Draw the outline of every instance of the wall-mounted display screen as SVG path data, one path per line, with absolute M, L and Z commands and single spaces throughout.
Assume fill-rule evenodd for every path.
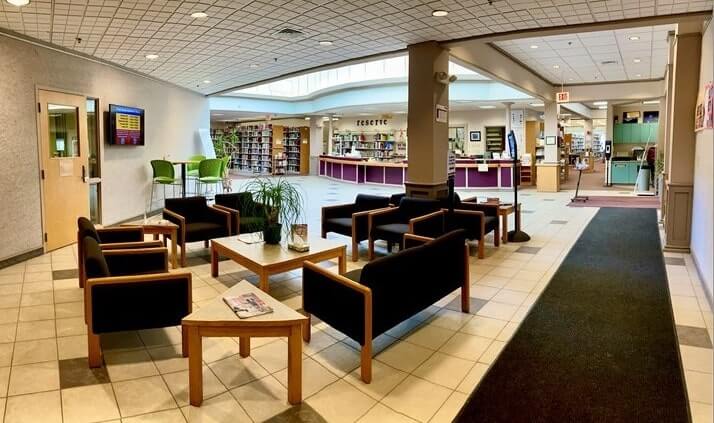
M 109 127 L 108 142 L 112 145 L 144 145 L 145 141 L 144 132 L 144 110 L 138 108 L 109 104 Z

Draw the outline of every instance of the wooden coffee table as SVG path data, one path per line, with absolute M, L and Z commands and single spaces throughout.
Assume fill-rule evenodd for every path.
M 122 224 L 119 226 L 141 226 L 143 229 L 145 234 L 149 234 L 154 235 L 154 239 L 157 240 L 160 234 L 164 236 L 164 243 L 168 242 L 167 241 L 166 237 L 169 236 L 171 240 L 171 264 L 174 269 L 178 268 L 177 253 L 177 237 L 178 225 L 172 222 L 165 220 L 154 220 L 144 221 L 139 221 Z
M 250 356 L 250 337 L 280 337 L 284 336 L 288 338 L 288 400 L 292 405 L 302 402 L 302 326 L 309 323 L 307 317 L 288 307 L 244 280 L 240 282 L 206 305 L 195 311 L 182 320 L 182 330 L 188 337 L 189 375 L 189 389 L 190 405 L 200 406 L 203 399 L 202 356 L 202 337 L 239 337 L 239 355 L 244 358 Z M 241 320 L 223 301 L 223 296 L 234 296 L 250 292 L 254 293 L 275 311 L 270 313 Z
M 285 243 L 270 245 L 262 242 L 249 244 L 239 240 L 237 236 L 231 236 L 211 240 L 211 273 L 213 277 L 217 277 L 219 272 L 219 260 L 220 256 L 228 257 L 258 275 L 260 289 L 267 293 L 269 289 L 269 276 L 295 269 L 301 268 L 304 261 L 310 261 L 315 263 L 331 259 L 338 258 L 339 274 L 344 274 L 346 270 L 346 246 L 342 243 L 336 241 L 319 238 L 309 238 L 310 251 L 304 252 L 298 252 L 288 249 Z

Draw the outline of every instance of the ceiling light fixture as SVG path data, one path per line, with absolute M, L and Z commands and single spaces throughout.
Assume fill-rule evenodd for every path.
M 606 101 L 596 101 L 592 103 L 594 104 L 593 105 L 599 106 L 606 105 L 609 103 Z
M 149 54 L 145 55 L 145 57 L 147 60 L 154 60 L 158 58 L 159 56 L 156 54 Z
M 482 109 L 493 109 L 497 106 L 491 105 L 481 105 L 483 106 L 478 106 Z
M 655 104 L 659 104 L 661 102 L 658 100 L 646 100 L 641 103 L 647 105 Z
M 322 41 L 318 41 L 318 44 L 322 46 L 332 46 L 333 44 L 333 42 L 328 40 L 320 40 Z
M 444 17 L 448 15 L 448 11 L 444 10 L 433 10 L 431 14 L 432 14 L 433 17 Z
M 540 102 L 541 103 L 533 102 L 535 103 L 530 103 L 529 102 L 530 106 L 537 107 L 543 107 L 544 105 L 544 103 Z
M 530 48 L 533 49 L 537 49 L 540 47 L 537 45 L 530 45 Z
M 206 18 L 209 16 L 204 12 L 195 12 L 190 14 L 191 17 L 194 18 L 201 19 Z
M 203 80 L 204 85 L 205 84 L 208 84 L 212 82 L 209 80 Z
M 605 110 L 609 107 L 605 106 L 599 106 L 598 109 L 603 110 Z
M 641 61 L 641 59 L 640 58 L 636 58 L 632 61 L 635 63 L 640 63 Z
M 255 63 L 251 63 L 249 66 L 249 67 L 254 69 L 259 67 L 259 65 Z
M 634 75 L 638 78 L 643 77 L 641 76 L 643 75 L 639 74 Z
M 553 65 L 553 69 L 559 69 L 560 67 L 560 66 L 556 64 L 557 65 Z
M 12 5 L 19 7 L 24 6 L 29 4 L 31 2 L 28 0 L 8 0 L 6 1 Z
M 636 41 L 640 40 L 640 37 L 638 36 L 630 36 L 627 38 L 631 41 Z
M 303 119 L 307 121 L 311 120 L 311 117 L 306 117 Z

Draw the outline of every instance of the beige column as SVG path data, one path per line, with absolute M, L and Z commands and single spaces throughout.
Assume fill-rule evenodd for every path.
M 669 56 L 665 74 L 665 103 L 660 109 L 660 125 L 659 129 L 662 130 L 663 138 L 664 166 L 664 183 L 663 191 L 660 195 L 661 205 L 661 218 L 663 222 L 667 214 L 667 186 L 669 165 L 670 131 L 671 123 L 670 118 L 672 107 L 673 75 L 674 67 L 673 68 L 676 37 L 673 32 L 668 35 L 669 49 Z
M 408 46 L 409 59 L 408 100 L 408 167 L 405 185 L 407 194 L 415 197 L 438 198 L 446 197 L 448 191 L 446 183 L 447 177 L 448 142 L 448 122 L 437 122 L 437 107 L 449 107 L 448 83 L 439 82 L 437 74 L 448 74 L 449 52 L 435 42 L 431 41 Z
M 614 132 L 614 107 L 612 104 L 608 104 L 606 114 L 606 132 L 605 139 L 612 141 Z
M 559 105 L 554 102 L 545 102 L 544 109 L 544 118 L 545 122 L 544 131 L 544 136 L 546 141 L 548 136 L 555 136 L 557 141 L 558 131 L 558 117 Z M 556 140 L 556 145 L 545 145 L 544 154 L 544 162 L 551 163 L 557 163 L 559 159 L 557 142 Z
M 667 196 L 666 200 L 667 216 L 665 220 L 665 250 L 669 251 L 690 252 L 693 179 L 695 144 L 694 115 L 698 92 L 699 70 L 694 64 L 700 63 L 701 49 L 701 33 L 697 31 L 686 33 L 681 32 L 676 35 L 673 63 L 673 77 L 671 95 L 672 106 L 668 116 L 670 127 L 668 131 L 669 138 L 668 153 L 669 159 L 667 173 Z
M 322 123 L 320 117 L 316 117 L 312 116 L 309 121 L 310 135 L 310 175 L 317 175 L 319 172 L 319 157 L 323 152 L 323 132 Z
M 333 126 L 333 119 L 334 113 L 333 115 L 332 113 L 328 115 L 328 154 L 332 154 L 333 152 L 333 141 L 334 137 Z

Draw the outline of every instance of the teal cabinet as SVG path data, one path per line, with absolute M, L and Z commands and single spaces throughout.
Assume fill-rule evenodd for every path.
M 649 140 L 650 144 L 655 144 L 657 141 L 659 125 L 658 123 L 635 124 L 624 124 L 620 123 L 615 125 L 613 131 L 613 142 L 623 144 L 623 143 L 632 144 L 644 144 Z
M 639 165 L 639 161 L 616 161 L 612 162 L 611 171 L 611 180 L 613 184 L 635 184 L 637 179 Z

